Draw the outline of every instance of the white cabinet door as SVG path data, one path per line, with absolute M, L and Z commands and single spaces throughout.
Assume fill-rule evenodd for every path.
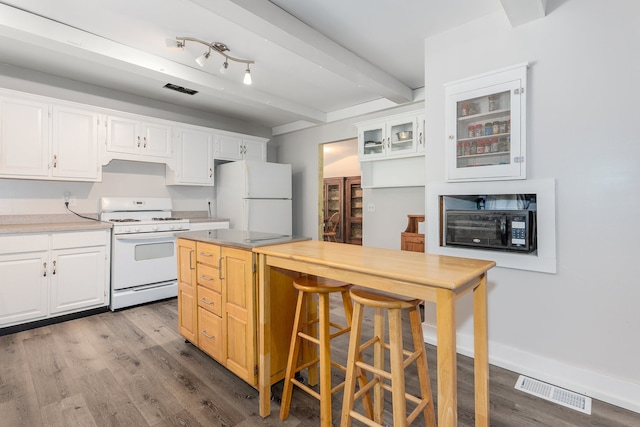
M 34 100 L 1 96 L 0 101 L 0 175 L 30 178 L 47 177 L 49 173 L 49 108 L 48 104 Z
M 117 153 L 131 154 L 166 158 L 171 157 L 171 127 L 163 123 L 156 123 L 148 121 L 143 121 L 136 117 L 108 116 L 107 121 L 107 151 Z M 144 160 L 144 158 L 125 158 L 125 160 Z
M 172 156 L 171 143 L 171 127 L 167 125 L 156 123 L 143 122 L 141 125 L 142 141 L 141 153 L 147 155 L 167 158 Z
M 170 185 L 214 185 L 213 158 L 213 133 L 190 129 L 176 128 L 176 146 L 174 162 L 174 169 L 171 171 L 167 165 L 166 182 Z
M 493 180 L 506 179 L 526 179 L 526 65 L 520 65 L 484 75 L 473 77 L 446 85 L 446 126 L 447 136 L 446 145 L 447 179 L 451 181 Z
M 413 157 L 424 155 L 424 126 L 420 125 L 422 112 L 416 111 L 387 117 L 380 120 L 363 122 L 356 124 L 358 128 L 358 154 L 360 162 L 385 159 Z
M 266 161 L 266 143 L 262 141 L 258 141 L 243 139 L 242 146 L 243 144 L 243 159 L 249 160 Z
M 45 250 L 21 253 L 0 254 L 0 326 L 7 326 L 37 320 L 47 317 L 48 311 L 48 279 L 47 268 L 48 252 L 45 245 Z M 0 239 L 4 246 L 6 240 Z M 7 249 L 3 247 L 3 252 Z
M 244 157 L 242 153 L 243 149 L 242 138 L 224 135 L 216 135 L 214 155 L 216 159 L 229 160 L 233 161 L 240 160 Z
M 86 308 L 104 306 L 108 293 L 105 284 L 105 246 L 52 250 L 52 261 L 50 307 L 51 315 L 65 312 L 71 312 Z
M 70 179 L 81 181 L 98 181 L 101 176 L 101 168 L 98 162 L 98 114 L 93 112 L 60 105 L 52 105 L 52 158 L 53 163 L 51 173 L 53 178 Z

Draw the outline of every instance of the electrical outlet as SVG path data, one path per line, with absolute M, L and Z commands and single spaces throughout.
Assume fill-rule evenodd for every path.
M 69 200 L 69 207 L 75 207 L 77 203 L 77 200 L 75 196 L 70 196 L 68 202 Z
M 376 207 L 375 203 L 368 203 L 367 208 L 368 212 L 375 212 L 376 208 Z
M 213 204 L 213 200 L 211 198 L 207 198 L 206 201 L 208 206 L 214 205 Z

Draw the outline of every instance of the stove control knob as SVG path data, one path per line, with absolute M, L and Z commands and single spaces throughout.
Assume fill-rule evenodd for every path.
M 125 233 L 129 233 L 130 232 L 130 228 L 129 227 L 125 227 L 124 230 Z
M 135 232 L 139 232 L 141 230 L 140 227 L 135 227 L 134 230 Z
M 170 225 L 169 228 L 171 230 L 175 229 L 175 226 L 174 225 Z
M 159 226 L 157 225 L 155 225 L 152 227 L 153 231 L 157 231 L 159 230 Z

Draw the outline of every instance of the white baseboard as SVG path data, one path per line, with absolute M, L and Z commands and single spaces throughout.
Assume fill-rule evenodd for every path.
M 553 360 L 496 343 L 489 342 L 489 363 L 496 366 L 549 383 L 634 412 L 640 413 L 640 402 L 637 398 L 640 394 L 640 385 L 561 363 Z M 466 356 L 473 357 L 473 337 L 458 333 L 456 337 L 457 343 L 457 352 Z M 436 332 L 435 326 L 423 324 L 423 331 L 424 341 L 429 344 L 437 345 Z

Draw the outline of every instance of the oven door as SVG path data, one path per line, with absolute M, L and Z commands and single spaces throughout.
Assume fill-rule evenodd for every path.
M 112 286 L 114 290 L 124 289 L 144 285 L 177 280 L 176 237 L 171 233 L 160 233 L 148 233 L 117 235 L 113 237 L 112 260 Z
M 455 246 L 469 246 L 481 248 L 496 249 L 505 249 L 507 246 L 507 227 L 506 214 L 484 211 L 448 211 L 446 214 L 446 245 Z

